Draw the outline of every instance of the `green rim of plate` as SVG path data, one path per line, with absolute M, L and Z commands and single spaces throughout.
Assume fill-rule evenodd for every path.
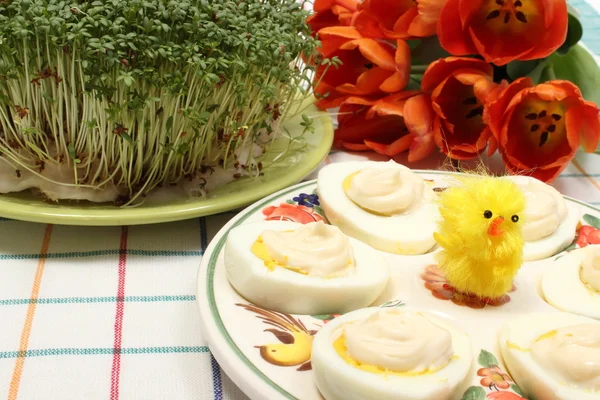
M 268 377 L 255 366 L 243 353 L 233 340 L 226 328 L 220 316 L 216 302 L 214 288 L 214 278 L 217 260 L 225 244 L 228 235 L 230 231 L 240 225 L 262 208 L 277 198 L 282 197 L 305 187 L 315 185 L 318 180 L 312 180 L 294 186 L 276 193 L 252 205 L 240 212 L 239 217 L 232 225 L 227 228 L 225 232 L 218 232 L 216 236 L 221 236 L 212 252 L 207 267 L 206 278 L 206 295 L 213 320 L 225 340 L 233 352 L 244 365 L 265 383 L 277 392 L 286 398 L 292 400 L 299 400 Z M 462 175 L 461 173 L 446 171 L 412 170 L 421 175 Z M 567 200 L 588 208 L 600 214 L 600 209 L 582 201 L 566 196 L 562 196 Z M 203 298 L 198 295 L 198 299 Z
M 169 222 L 216 214 L 244 207 L 269 195 L 299 182 L 315 170 L 328 154 L 332 146 L 334 134 L 333 121 L 328 114 L 317 109 L 313 103 L 315 99 L 307 99 L 298 107 L 312 117 L 315 128 L 315 133 L 306 133 L 306 147 L 299 150 L 293 150 L 283 158 L 264 170 L 264 174 L 259 181 L 250 179 L 233 182 L 215 190 L 214 197 L 202 199 L 186 199 L 179 201 L 170 201 L 160 204 L 152 204 L 123 209 L 110 204 L 96 204 L 87 202 L 80 204 L 74 203 L 54 204 L 28 193 L 0 194 L 0 217 L 29 222 L 68 225 L 97 226 L 137 225 Z M 283 125 L 294 138 L 300 132 L 302 119 L 298 115 L 285 121 Z M 288 167 L 281 167 L 289 158 L 292 164 Z

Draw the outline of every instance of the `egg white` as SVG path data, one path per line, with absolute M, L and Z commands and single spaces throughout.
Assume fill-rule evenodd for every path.
M 554 330 L 578 324 L 593 323 L 600 323 L 599 321 L 578 315 L 556 311 L 558 312 L 534 313 L 522 314 L 504 326 L 499 336 L 501 352 L 508 370 L 512 377 L 527 397 L 540 400 L 587 400 L 598 399 L 599 394 L 569 386 L 559 381 L 532 357 L 531 347 L 535 340 L 544 334 Z
M 596 246 L 589 246 L 582 249 L 575 250 L 556 261 L 544 271 L 541 282 L 542 289 L 545 300 L 551 305 L 557 309 L 593 318 L 600 319 L 600 293 L 593 292 L 580 280 L 580 269 L 587 252 Z
M 433 235 L 437 227 L 436 222 L 439 215 L 437 206 L 434 202 L 436 195 L 430 186 L 423 180 L 424 194 L 421 204 L 407 213 L 388 217 L 369 213 L 352 201 L 346 194 L 343 187 L 344 180 L 351 174 L 366 168 L 389 168 L 391 162 L 397 168 L 409 170 L 408 168 L 394 162 L 359 161 L 330 164 L 319 171 L 317 182 L 317 189 L 321 205 L 330 223 L 337 226 L 345 233 L 368 244 L 374 248 L 391 254 L 415 255 L 426 254 L 436 245 Z
M 314 338 L 311 359 L 315 382 L 322 395 L 328 400 L 436 400 L 461 398 L 469 383 L 466 378 L 473 367 L 473 349 L 468 335 L 429 313 L 403 306 L 402 311 L 419 311 L 431 321 L 451 333 L 454 352 L 458 357 L 451 360 L 447 366 L 433 373 L 420 376 L 405 376 L 377 374 L 355 368 L 340 357 L 334 348 L 333 344 L 343 332 L 343 326 L 352 322 L 366 319 L 373 314 L 383 310 L 377 306 L 355 311 L 334 319 L 321 328 Z
M 242 297 L 260 307 L 279 312 L 306 315 L 331 314 L 343 313 L 371 305 L 383 292 L 390 278 L 390 266 L 380 253 L 360 241 L 349 238 L 354 252 L 356 267 L 349 275 L 333 278 L 327 278 L 305 275 L 280 267 L 270 270 L 264 265 L 264 261 L 257 257 L 251 250 L 252 245 L 264 230 L 294 230 L 304 226 L 298 223 L 285 221 L 266 221 L 246 224 L 236 227 L 229 232 L 224 249 L 224 262 L 229 282 Z
M 556 231 L 550 235 L 535 241 L 526 241 L 523 250 L 523 259 L 525 262 L 530 261 L 536 261 L 552 257 L 570 245 L 574 240 L 576 233 L 576 229 L 581 217 L 581 210 L 579 206 L 563 198 L 566 203 L 567 214 L 563 220 L 559 225 Z M 548 185 L 534 178 L 525 176 L 511 176 L 508 178 L 516 182 L 527 180 L 531 180 L 546 185 Z

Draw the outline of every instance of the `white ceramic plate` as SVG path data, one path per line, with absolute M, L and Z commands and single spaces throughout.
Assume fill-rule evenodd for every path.
M 308 223 L 323 219 L 316 195 L 316 180 L 288 188 L 252 205 L 233 218 L 214 238 L 205 252 L 199 272 L 197 294 L 204 336 L 207 340 L 211 351 L 229 377 L 253 400 L 286 399 L 319 400 L 323 399 L 315 386 L 309 360 L 290 360 L 293 366 L 280 366 L 261 356 L 261 349 L 268 349 L 273 345 L 285 345 L 290 342 L 289 332 L 273 333 L 265 330 L 271 328 L 261 317 L 289 324 L 291 320 L 306 328 L 306 335 L 314 334 L 324 323 L 336 316 L 311 316 L 283 315 L 255 308 L 237 294 L 228 282 L 223 262 L 223 248 L 228 232 L 236 226 L 269 218 Z M 446 299 L 443 295 L 436 297 L 432 294 L 439 285 L 428 283 L 424 279 L 435 280 L 435 271 L 426 268 L 434 263 L 432 253 L 422 256 L 401 256 L 386 254 L 393 267 L 393 289 L 386 292 L 377 302 L 376 306 L 391 307 L 416 306 L 453 320 L 469 333 L 476 350 L 470 388 L 463 399 L 482 400 L 495 392 L 506 392 L 505 396 L 492 395 L 496 399 L 519 399 L 519 389 L 508 375 L 497 346 L 500 326 L 519 314 L 538 311 L 557 311 L 542 299 L 537 290 L 540 273 L 560 255 L 541 261 L 526 263 L 521 269 L 515 280 L 516 291 L 511 292 L 509 301 L 502 305 L 488 305 L 482 309 L 480 304 L 460 305 L 458 299 Z M 569 206 L 580 209 L 582 218 L 581 223 L 600 230 L 600 210 L 567 197 Z M 416 171 L 438 188 L 446 187 L 447 173 L 431 171 Z M 566 251 L 576 248 L 575 241 Z

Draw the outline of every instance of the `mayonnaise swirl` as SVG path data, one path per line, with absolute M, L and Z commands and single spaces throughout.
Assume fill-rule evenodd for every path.
M 425 185 L 423 179 L 409 169 L 399 165 L 386 163 L 384 167 L 373 167 L 363 169 L 349 176 L 349 185 L 345 185 L 346 195 L 355 203 L 366 210 L 385 215 L 399 214 L 408 210 L 422 199 Z
M 526 200 L 526 206 L 524 214 L 524 223 L 522 229 L 523 237 L 525 241 L 535 241 L 551 235 L 556 231 L 567 215 L 567 206 L 565 201 L 561 194 L 553 187 L 542 182 L 526 177 L 515 177 L 515 181 L 520 187 L 524 193 Z
M 581 280 L 588 285 L 593 289 L 600 292 L 600 246 L 592 246 L 587 249 L 584 257 L 581 268 L 580 275 Z
M 321 222 L 307 224 L 300 228 L 293 231 L 281 231 L 265 230 L 261 236 L 271 258 L 279 263 L 305 272 L 309 275 L 322 277 L 335 275 L 346 272 L 348 268 L 354 266 L 354 253 L 349 238 L 341 232 L 339 228 L 331 225 L 327 225 Z
M 435 324 L 421 314 L 404 312 L 397 310 L 383 310 L 372 315 L 366 320 L 347 325 L 344 332 L 346 339 L 346 345 L 349 356 L 364 365 L 371 365 L 391 371 L 405 373 L 419 373 L 439 370 L 448 364 L 453 355 L 453 348 L 452 337 L 449 331 Z
M 555 375 L 565 383 L 575 385 L 581 389 L 594 390 L 600 390 L 600 324 L 594 323 L 586 323 L 562 328 L 544 335 L 536 341 L 532 347 L 532 355 L 538 364 Z

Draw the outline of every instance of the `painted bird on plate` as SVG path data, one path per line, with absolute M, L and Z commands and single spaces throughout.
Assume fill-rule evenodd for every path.
M 302 321 L 290 315 L 267 310 L 251 305 L 237 304 L 247 310 L 257 314 L 257 318 L 261 319 L 265 324 L 274 327 L 274 328 L 264 330 L 273 334 L 280 342 L 258 346 L 254 346 L 260 350 L 260 354 L 263 359 L 271 364 L 279 366 L 298 366 L 299 371 L 312 369 L 310 361 L 311 357 L 313 337 L 317 332 L 316 330 L 308 330 Z
M 507 294 L 512 288 L 514 278 L 522 264 L 524 240 L 522 234 L 523 213 L 525 208 L 525 198 L 523 193 L 515 183 L 505 177 L 495 177 L 480 173 L 464 175 L 457 179 L 457 184 L 439 194 L 439 209 L 441 217 L 434 238 L 442 249 L 437 255 L 437 260 L 449 283 L 460 293 L 471 294 L 487 299 L 495 299 Z

